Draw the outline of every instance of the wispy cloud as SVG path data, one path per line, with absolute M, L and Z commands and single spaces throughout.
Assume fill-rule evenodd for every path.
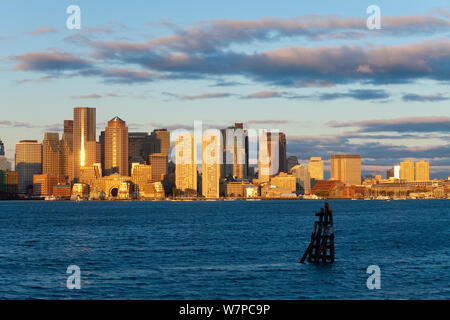
M 402 98 L 404 101 L 419 102 L 436 102 L 448 100 L 450 99 L 450 97 L 447 97 L 440 93 L 425 95 L 421 95 L 412 93 L 408 93 L 403 95 Z
M 70 98 L 75 99 L 93 99 L 108 98 L 113 97 L 113 98 L 117 97 L 121 97 L 117 94 L 113 93 L 99 94 L 94 93 L 92 94 L 75 96 L 71 96 Z
M 54 27 L 48 26 L 44 26 L 37 28 L 29 32 L 32 35 L 42 35 L 50 33 L 56 33 L 57 31 Z
M 338 128 L 353 127 L 359 127 L 361 132 L 416 132 L 420 133 L 431 132 L 439 132 L 450 133 L 450 117 L 444 116 L 429 116 L 427 117 L 411 117 L 407 118 L 385 119 L 348 122 L 339 122 L 333 121 L 326 123 L 330 127 Z

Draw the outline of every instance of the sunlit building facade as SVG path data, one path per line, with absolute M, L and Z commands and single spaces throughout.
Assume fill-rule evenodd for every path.
M 330 180 L 336 180 L 340 181 L 346 185 L 361 185 L 361 155 L 356 155 L 345 154 L 341 155 L 331 155 L 331 176 Z
M 400 179 L 403 179 L 410 182 L 413 181 L 415 181 L 415 166 L 413 161 L 407 160 L 400 163 Z
M 118 117 L 116 117 L 108 122 L 108 125 L 105 129 L 105 170 L 106 174 L 118 173 L 123 176 L 128 176 L 128 129 L 125 122 Z
M 314 179 L 319 181 L 324 179 L 324 167 L 323 162 L 321 157 L 311 157 L 308 165 L 308 169 L 311 179 Z
M 221 166 L 222 158 L 222 153 L 221 134 L 217 131 L 207 131 L 202 138 L 202 195 L 206 198 L 220 198 L 220 193 Z
M 73 132 L 73 176 L 76 181 L 79 178 L 80 168 L 86 165 L 86 143 L 89 141 L 96 141 L 96 109 L 87 107 L 78 107 L 74 109 Z
M 35 140 L 23 140 L 16 144 L 15 164 L 15 168 L 18 174 L 18 192 L 21 194 L 31 193 L 33 184 L 33 175 L 42 173 L 42 144 Z
M 193 134 L 181 134 L 176 138 L 175 145 L 175 178 L 176 188 L 182 191 L 189 189 L 197 191 L 197 166 L 196 159 L 197 151 L 195 140 Z
M 415 180 L 418 181 L 429 181 L 430 179 L 430 168 L 429 163 L 430 162 L 421 160 L 421 161 L 415 163 Z

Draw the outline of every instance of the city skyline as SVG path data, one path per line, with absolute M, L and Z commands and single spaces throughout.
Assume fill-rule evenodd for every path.
M 0 123 L 0 137 L 5 145 L 6 157 L 14 163 L 15 144 L 21 140 L 42 140 L 45 132 L 63 132 L 62 119 L 70 119 L 73 106 L 95 106 L 98 112 L 96 140 L 109 120 L 117 116 L 126 121 L 130 132 L 148 132 L 158 128 L 191 128 L 196 119 L 213 128 L 225 128 L 236 122 L 243 122 L 246 128 L 274 128 L 286 133 L 287 156 L 297 156 L 304 165 L 312 157 L 322 157 L 327 178 L 329 178 L 330 154 L 361 154 L 363 175 L 387 170 L 405 160 L 430 162 L 430 178 L 450 177 L 450 151 L 449 136 L 450 120 L 448 87 L 450 52 L 448 33 L 450 29 L 449 10 L 445 1 L 407 2 L 377 1 L 381 11 L 382 30 L 367 30 L 367 4 L 349 0 L 346 4 L 280 2 L 273 4 L 227 2 L 214 5 L 201 1 L 188 5 L 181 2 L 149 5 L 143 1 L 135 1 L 133 7 L 115 3 L 79 1 L 82 22 L 80 30 L 69 30 L 65 27 L 67 2 L 56 4 L 45 1 L 31 10 L 24 10 L 29 4 L 20 1 L 6 4 L 7 15 L 0 23 L 1 66 L 2 105 Z M 184 14 L 173 14 L 174 5 Z

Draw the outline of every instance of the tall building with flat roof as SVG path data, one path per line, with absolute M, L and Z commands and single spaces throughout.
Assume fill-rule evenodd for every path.
M 154 153 L 149 155 L 149 164 L 151 165 L 152 169 L 152 182 L 158 182 L 164 180 L 164 178 L 168 173 L 168 156 L 163 153 Z
M 42 172 L 44 175 L 59 176 L 63 175 L 63 162 L 62 145 L 59 139 L 59 134 L 46 132 L 42 143 L 42 155 L 43 157 Z
M 202 136 L 202 195 L 206 198 L 219 198 L 220 196 L 221 163 L 222 162 L 223 150 L 221 143 L 221 135 L 219 132 L 209 131 Z
M 197 165 L 196 161 L 197 151 L 195 140 L 193 134 L 181 134 L 176 138 L 175 145 L 175 180 L 176 188 L 183 191 L 187 189 L 191 189 L 197 191 Z
M 73 175 L 74 179 L 78 179 L 80 175 L 80 167 L 86 166 L 86 142 L 96 140 L 96 109 L 87 107 L 74 107 L 73 134 Z
M 243 130 L 243 123 L 235 123 L 235 125 L 221 130 L 222 140 L 222 172 L 221 174 L 223 178 L 233 177 L 237 179 L 245 179 L 248 175 L 248 137 L 247 130 Z
M 311 179 L 314 179 L 320 181 L 320 180 L 324 180 L 324 169 L 323 162 L 321 157 L 311 157 L 308 165 L 308 169 Z
M 286 172 L 287 167 L 286 150 L 286 137 L 284 133 L 280 132 L 269 132 L 263 131 L 260 136 L 259 141 L 258 166 L 258 180 L 261 182 L 268 182 L 270 178 L 281 172 Z
M 414 168 L 415 170 L 414 162 L 409 160 L 407 160 L 400 163 L 400 179 L 404 179 L 408 181 L 415 181 Z
M 159 145 L 159 150 L 155 153 L 160 153 L 166 156 L 168 156 L 170 147 L 170 133 L 171 132 L 166 129 L 155 129 L 153 132 L 155 133 L 157 137 L 160 142 Z
M 73 162 L 73 120 L 64 120 L 64 130 L 61 141 L 62 163 L 62 175 L 70 181 L 74 180 L 73 179 L 73 171 L 74 167 Z
M 25 194 L 32 191 L 33 181 L 33 175 L 42 173 L 42 144 L 35 140 L 23 140 L 16 144 L 15 165 L 16 170 L 18 173 L 18 192 L 21 194 Z
M 128 176 L 128 129 L 125 122 L 118 117 L 116 117 L 108 122 L 108 125 L 105 129 L 105 171 L 107 174 L 118 173 L 123 176 Z
M 347 185 L 361 185 L 361 155 L 356 155 L 344 154 L 342 155 L 331 155 L 331 176 L 330 180 L 338 180 Z
M 429 162 L 427 161 L 422 160 L 420 161 L 415 163 L 415 180 L 418 181 L 429 181 L 430 179 L 430 175 Z

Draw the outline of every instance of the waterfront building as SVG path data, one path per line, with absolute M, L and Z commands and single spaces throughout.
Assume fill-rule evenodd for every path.
M 43 158 L 42 171 L 43 175 L 59 176 L 63 175 L 63 155 L 62 142 L 60 142 L 58 133 L 51 133 L 45 132 L 42 144 L 42 154 Z
M 176 138 L 175 145 L 175 180 L 176 188 L 182 191 L 197 191 L 197 164 L 196 160 L 197 152 L 196 143 L 193 134 L 181 134 Z
M 148 199 L 164 199 L 165 195 L 165 191 L 163 186 L 161 182 L 155 182 L 151 183 L 148 183 L 144 185 L 143 193 L 140 193 L 141 198 Z
M 95 141 L 96 137 L 96 109 L 87 107 L 78 107 L 74 109 L 73 132 L 73 177 L 75 180 L 79 180 L 80 168 L 86 165 L 86 143 L 89 141 Z
M 17 172 L 5 171 L 0 170 L 0 199 L 5 199 L 10 198 L 14 196 L 18 193 L 18 174 Z
M 273 198 L 296 197 L 296 179 L 293 175 L 281 172 L 279 174 L 270 178 L 270 182 L 262 184 L 261 193 L 262 197 Z
M 429 181 L 430 179 L 430 174 L 429 163 L 430 162 L 421 160 L 421 161 L 415 163 L 415 180 L 418 181 Z
M 361 185 L 361 155 L 356 155 L 345 154 L 341 155 L 331 155 L 331 176 L 330 180 L 336 180 L 340 181 L 346 185 Z
M 15 163 L 15 167 L 18 174 L 18 192 L 21 194 L 32 193 L 33 175 L 42 173 L 42 144 L 37 142 L 36 140 L 23 140 L 16 144 Z
M 302 194 L 309 194 L 311 190 L 311 179 L 310 174 L 308 170 L 305 166 L 301 165 L 297 165 L 292 168 L 291 167 L 290 174 L 291 174 L 296 178 L 297 188 L 297 193 Z
M 317 180 L 317 181 L 324 180 L 324 167 L 323 162 L 321 157 L 311 157 L 309 161 L 308 168 L 309 173 L 311 178 Z
M 106 175 L 117 173 L 123 176 L 128 176 L 128 129 L 125 122 L 118 117 L 114 117 L 112 120 L 108 121 L 108 125 L 105 129 L 105 171 Z
M 407 181 L 415 181 L 415 175 L 414 173 L 415 169 L 414 162 L 409 160 L 407 160 L 400 163 L 400 179 L 403 179 Z
M 138 187 L 138 191 L 139 193 L 143 192 L 144 188 L 145 185 L 152 182 L 152 166 L 150 165 L 135 163 L 133 163 L 132 166 L 131 174 L 132 182 Z
M 152 182 L 156 182 L 164 180 L 164 178 L 168 173 L 168 156 L 163 153 L 154 153 L 149 155 L 149 164 L 151 165 L 152 169 Z
M 33 176 L 33 193 L 34 195 L 43 197 L 46 196 L 51 196 L 53 193 L 53 186 L 59 184 L 57 183 L 61 182 L 59 176 L 47 174 L 39 174 Z
M 202 195 L 206 198 L 219 198 L 221 194 L 220 189 L 221 169 L 222 171 L 221 165 L 223 153 L 223 148 L 221 142 L 221 133 L 214 131 L 207 131 L 202 138 Z
M 226 182 L 226 196 L 229 197 L 245 197 L 246 193 L 245 192 L 245 187 L 249 185 L 249 181 L 230 181 Z
M 69 185 L 63 184 L 53 185 L 53 196 L 57 199 L 70 199 L 71 195 L 71 186 Z

